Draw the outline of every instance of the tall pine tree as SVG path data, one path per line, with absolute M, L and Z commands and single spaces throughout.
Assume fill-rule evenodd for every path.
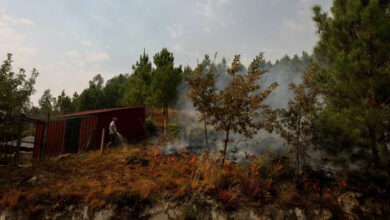
M 317 80 L 321 86 L 324 100 L 326 107 L 321 113 L 317 122 L 319 142 L 322 147 L 337 158 L 337 161 L 347 165 L 352 161 L 360 161 L 369 166 L 379 167 L 388 166 L 386 159 L 388 155 L 388 144 L 390 136 L 390 24 L 390 2 L 386 0 L 356 0 L 352 1 L 340 0 L 335 0 L 331 9 L 332 17 L 322 11 L 319 5 L 314 7 L 314 19 L 320 39 L 314 51 L 317 60 L 322 69 L 318 75 Z

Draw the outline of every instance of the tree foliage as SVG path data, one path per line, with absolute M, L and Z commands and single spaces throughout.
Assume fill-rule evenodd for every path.
M 19 69 L 18 73 L 12 70 L 12 55 L 7 53 L 7 59 L 3 63 L 0 68 L 0 123 L 6 123 L 11 121 L 18 117 L 25 109 L 25 108 L 29 103 L 29 99 L 31 95 L 35 92 L 34 86 L 37 78 L 39 74 L 36 69 L 33 69 L 29 78 L 27 78 L 26 73 L 24 69 Z
M 67 94 L 66 96 L 64 89 L 59 96 L 57 98 L 55 104 L 55 110 L 62 114 L 64 114 L 74 112 L 74 106 L 72 102 L 72 100 Z
M 388 154 L 389 131 L 390 125 L 389 121 L 390 111 L 390 15 L 389 11 L 390 5 L 389 1 L 374 0 L 370 1 L 355 1 L 335 0 L 331 9 L 332 17 L 323 12 L 319 6 L 314 7 L 314 19 L 320 39 L 314 51 L 318 62 L 322 69 L 319 73 L 316 80 L 320 85 L 326 107 L 321 113 L 317 122 L 319 143 L 329 153 L 337 158 L 335 161 L 339 161 L 345 164 L 349 161 L 358 161 L 378 167 L 384 166 L 384 156 Z
M 45 90 L 38 102 L 39 103 L 40 111 L 43 113 L 47 113 L 51 112 L 55 110 L 56 101 L 55 97 L 52 96 L 50 89 L 46 89 L 48 90 Z
M 85 89 L 80 95 L 78 98 L 78 102 L 77 111 L 81 111 L 95 109 L 99 109 L 104 107 L 104 103 L 103 88 L 104 81 L 103 77 L 99 74 L 98 74 L 90 81 L 89 82 L 89 88 Z
M 200 114 L 199 121 L 203 121 L 205 130 L 206 145 L 208 145 L 208 139 L 207 126 L 209 122 L 211 115 L 212 102 L 214 98 L 216 91 L 215 80 L 216 76 L 215 69 L 215 65 L 210 61 L 208 56 L 206 54 L 205 58 L 201 64 L 198 64 L 197 68 L 191 74 L 185 75 L 185 79 L 189 85 L 192 89 L 188 93 L 188 97 L 192 101 L 193 105 Z
M 241 134 L 247 137 L 252 137 L 260 128 L 265 128 L 271 131 L 273 127 L 268 125 L 268 115 L 271 111 L 270 107 L 262 103 L 272 91 L 277 87 L 277 83 L 273 83 L 267 88 L 260 90 L 260 86 L 258 82 L 259 78 L 267 71 L 260 68 L 259 64 L 263 58 L 263 53 L 256 57 L 245 74 L 240 74 L 239 71 L 243 70 L 239 55 L 235 56 L 231 66 L 227 71 L 231 79 L 225 87 L 220 90 L 213 88 L 214 75 L 210 74 L 202 80 L 197 79 L 199 72 L 194 71 L 195 77 L 188 80 L 193 86 L 190 96 L 191 100 L 198 106 L 198 110 L 203 111 L 202 115 L 205 115 L 210 118 L 210 124 L 217 130 L 224 131 L 226 135 L 224 142 L 224 146 L 222 162 L 222 166 L 224 166 L 226 152 L 229 141 L 229 135 L 231 131 L 235 133 Z M 211 105 L 205 108 L 200 105 L 206 97 L 210 100 Z
M 311 83 L 315 70 L 316 72 L 315 65 L 308 68 L 303 76 L 303 82 L 298 85 L 292 82 L 289 87 L 295 96 L 289 100 L 287 108 L 278 110 L 278 116 L 279 122 L 277 128 L 277 130 L 288 146 L 292 147 L 296 160 L 297 175 L 300 175 L 300 162 L 305 163 L 307 156 L 307 151 L 309 147 L 313 145 L 313 122 L 315 119 L 315 113 L 318 113 L 321 109 L 321 104 L 318 99 L 318 87 Z
M 132 106 L 139 105 L 144 105 L 149 104 L 151 95 L 151 90 L 150 88 L 152 80 L 152 75 L 153 71 L 151 62 L 148 55 L 144 52 L 140 57 L 139 61 L 137 61 L 135 65 L 132 66 L 133 74 L 129 78 L 126 84 L 125 93 L 122 102 L 126 105 Z
M 154 64 L 156 65 L 156 69 L 153 72 L 153 76 L 151 84 L 151 95 L 150 99 L 153 106 L 163 108 L 164 120 L 164 134 L 166 134 L 166 126 L 168 118 L 168 108 L 176 98 L 177 94 L 177 87 L 180 83 L 182 79 L 182 67 L 174 67 L 174 55 L 164 48 L 161 52 L 157 53 L 153 58 Z

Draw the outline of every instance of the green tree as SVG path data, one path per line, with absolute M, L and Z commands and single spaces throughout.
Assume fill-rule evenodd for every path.
M 91 110 L 94 109 L 100 109 L 104 107 L 104 102 L 103 87 L 104 81 L 103 77 L 99 74 L 98 74 L 90 81 L 89 82 L 89 88 L 85 89 L 80 95 L 77 99 L 77 107 L 78 107 L 77 111 Z
M 205 135 L 206 145 L 208 145 L 208 137 L 207 126 L 209 122 L 211 115 L 212 102 L 214 98 L 216 90 L 215 83 L 215 66 L 209 59 L 208 55 L 206 55 L 205 58 L 201 64 L 198 64 L 197 68 L 189 75 L 185 75 L 185 79 L 192 89 L 189 91 L 188 96 L 196 109 L 200 114 L 199 121 L 203 121 L 204 125 L 204 129 Z
M 53 111 L 55 106 L 56 100 L 52 95 L 50 89 L 46 89 L 48 90 L 45 90 L 38 102 L 39 103 L 40 111 L 43 113 L 48 113 Z
M 321 110 L 321 105 L 318 99 L 318 87 L 311 83 L 315 70 L 314 66 L 308 68 L 303 76 L 303 82 L 299 85 L 292 83 L 288 86 L 295 96 L 289 100 L 287 108 L 278 110 L 279 125 L 277 131 L 286 142 L 286 144 L 292 148 L 295 153 L 297 175 L 300 176 L 300 162 L 303 161 L 303 167 L 307 157 L 307 151 L 310 146 L 312 146 L 313 134 L 313 127 L 314 115 Z
M 199 80 L 200 76 L 200 69 L 196 72 L 194 78 L 189 80 L 193 87 L 190 96 L 199 111 L 210 119 L 210 124 L 218 131 L 224 131 L 226 135 L 224 142 L 224 146 L 222 162 L 222 167 L 224 166 L 227 147 L 229 142 L 229 136 L 231 131 L 235 133 L 241 134 L 247 137 L 251 137 L 258 132 L 259 129 L 264 128 L 269 131 L 273 131 L 273 126 L 270 126 L 270 119 L 276 119 L 268 116 L 273 112 L 271 108 L 263 103 L 270 93 L 277 87 L 277 83 L 273 83 L 267 88 L 260 90 L 259 77 L 268 71 L 261 69 L 259 65 L 263 57 L 263 52 L 254 59 L 249 68 L 247 73 L 243 74 L 239 74 L 243 69 L 240 60 L 240 56 L 235 56 L 231 66 L 232 67 L 226 70 L 231 79 L 223 89 L 213 88 L 214 82 L 214 74 L 206 74 L 203 80 Z M 196 103 L 202 103 L 205 98 L 200 96 L 206 96 L 210 99 L 211 107 L 203 107 Z M 209 92 L 203 92 L 206 88 Z
M 12 55 L 7 53 L 7 59 L 3 63 L 0 68 L 0 123 L 6 123 L 15 120 L 23 111 L 25 106 L 29 104 L 29 99 L 31 95 L 35 92 L 34 86 L 37 78 L 39 74 L 36 69 L 33 69 L 30 77 L 26 78 L 26 73 L 24 69 L 19 69 L 18 73 L 12 70 Z
M 55 105 L 55 108 L 58 112 L 62 114 L 74 112 L 74 110 L 75 110 L 71 99 L 67 94 L 66 96 L 64 89 L 58 97 L 57 97 Z
M 111 108 L 118 107 L 122 106 L 121 100 L 122 101 L 124 95 L 124 91 L 126 83 L 128 76 L 123 74 L 119 74 L 119 75 L 114 77 L 107 81 L 107 82 L 103 89 L 104 100 L 103 104 L 105 108 Z
M 126 84 L 124 95 L 122 102 L 126 105 L 134 106 L 137 105 L 144 105 L 149 104 L 151 93 L 150 89 L 152 80 L 152 73 L 153 71 L 151 62 L 148 55 L 144 52 L 140 57 L 139 61 L 137 61 L 135 65 L 132 66 L 133 74 L 129 78 Z
M 177 87 L 180 83 L 182 79 L 182 67 L 174 67 L 174 58 L 173 54 L 169 52 L 165 47 L 161 52 L 157 53 L 153 58 L 154 64 L 156 65 L 156 69 L 154 70 L 151 85 L 151 102 L 155 107 L 159 107 L 163 108 L 164 122 L 164 137 L 166 134 L 166 127 L 168 119 L 168 108 L 173 102 L 176 98 L 177 94 Z
M 383 0 L 359 0 L 353 1 L 335 0 L 331 9 L 332 17 L 323 12 L 319 5 L 313 8 L 315 21 L 320 39 L 314 50 L 317 61 L 322 69 L 317 77 L 317 82 L 321 85 L 324 102 L 327 106 L 321 113 L 317 122 L 319 143 L 326 151 L 337 158 L 335 160 L 347 165 L 349 161 L 359 161 L 371 166 L 379 167 L 388 166 L 384 157 L 389 155 L 387 145 L 390 139 L 389 125 L 390 87 L 390 2 Z

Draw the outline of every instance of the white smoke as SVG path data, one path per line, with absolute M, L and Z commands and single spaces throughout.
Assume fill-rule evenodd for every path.
M 207 146 L 204 131 L 204 123 L 198 121 L 199 114 L 194 108 L 191 101 L 186 97 L 188 86 L 184 81 L 178 88 L 179 94 L 179 98 L 175 107 L 179 112 L 177 116 L 177 122 L 182 126 L 179 134 L 178 141 L 171 142 L 162 147 L 162 151 L 169 153 L 173 153 L 183 151 L 192 151 L 192 153 L 202 153 L 206 150 L 210 152 L 223 149 L 223 140 L 225 137 L 225 133 L 220 131 L 218 132 L 211 126 L 207 126 L 208 134 L 208 144 Z M 292 59 L 285 57 L 280 61 L 278 61 L 269 68 L 269 72 L 264 74 L 259 82 L 262 88 L 266 88 L 274 82 L 278 82 L 279 85 L 264 102 L 269 105 L 274 109 L 286 107 L 290 98 L 294 98 L 288 87 L 291 82 L 300 83 L 302 75 L 308 64 L 302 56 L 303 62 L 297 62 L 296 56 Z M 242 161 L 250 157 L 250 155 L 258 155 L 271 150 L 275 152 L 286 152 L 287 148 L 283 147 L 283 142 L 279 136 L 275 133 L 269 133 L 265 130 L 261 130 L 256 134 L 251 139 L 239 134 L 232 134 L 229 139 L 231 140 L 228 145 L 227 155 L 230 160 L 237 161 Z M 223 89 L 232 78 L 226 72 L 228 65 L 224 59 L 216 67 L 217 76 L 216 85 L 217 89 Z M 246 71 L 246 67 L 242 67 L 242 73 Z

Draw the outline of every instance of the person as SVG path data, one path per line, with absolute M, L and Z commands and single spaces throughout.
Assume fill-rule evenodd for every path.
M 116 146 L 117 144 L 117 138 L 118 132 L 116 124 L 118 121 L 118 120 L 115 116 L 110 123 L 109 126 L 109 136 L 110 142 L 114 145 L 112 146 Z

